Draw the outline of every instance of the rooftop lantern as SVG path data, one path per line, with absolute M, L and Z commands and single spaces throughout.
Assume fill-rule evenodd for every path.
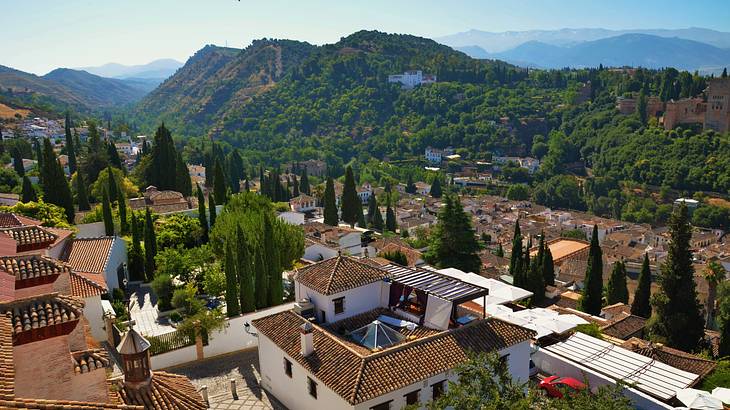
M 124 375 L 125 384 L 129 387 L 138 387 L 148 384 L 151 379 L 151 374 L 149 353 L 150 343 L 132 327 L 124 336 L 117 349 L 122 359 L 122 368 Z

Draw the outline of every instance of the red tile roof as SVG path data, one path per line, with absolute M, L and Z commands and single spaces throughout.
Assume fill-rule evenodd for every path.
M 8 313 L 12 314 L 13 334 L 17 336 L 22 333 L 45 327 L 74 321 L 81 318 L 84 302 L 77 298 L 55 294 L 46 295 L 13 301 L 0 306 L 0 311 L 4 313 Z
M 39 226 L 43 224 L 42 221 L 16 214 L 6 212 L 2 212 L 0 215 L 0 228 L 6 228 L 24 226 Z
M 107 293 L 107 285 L 102 275 L 97 273 L 73 272 L 70 273 L 71 291 L 72 296 L 83 298 L 99 295 Z
M 128 404 L 145 406 L 146 409 L 185 410 L 206 410 L 207 406 L 200 395 L 187 377 L 162 371 L 154 372 L 149 386 L 138 388 L 131 388 L 127 386 L 122 387 L 119 391 L 123 401 Z
M 14 395 L 14 378 L 13 345 L 12 339 L 13 329 L 12 324 L 11 313 L 0 314 L 0 400 L 5 399 L 11 399 Z
M 338 257 L 330 259 L 299 269 L 296 275 L 296 280 L 311 289 L 325 295 L 329 295 L 355 288 L 379 281 L 388 276 L 386 271 L 349 256 L 339 255 Z
M 316 378 L 351 404 L 356 405 L 454 368 L 468 359 L 468 351 L 481 352 L 496 351 L 531 339 L 534 335 L 533 331 L 495 319 L 479 320 L 465 326 L 392 346 L 383 350 L 365 353 L 351 348 L 338 337 L 318 326 L 314 325 L 314 353 L 306 357 L 300 354 L 300 326 L 307 320 L 291 311 L 286 311 L 252 321 L 259 333 L 269 339 Z
M 28 248 L 37 249 L 49 246 L 55 242 L 58 236 L 54 233 L 45 228 L 37 226 L 20 226 L 22 227 L 4 228 L 0 229 L 1 232 L 13 239 L 17 242 L 19 252 L 23 251 L 23 248 Z
M 0 257 L 0 268 L 14 275 L 17 280 L 21 280 L 37 278 L 45 276 L 58 275 L 64 271 L 69 269 L 64 265 L 48 257 L 37 255 L 26 255 L 24 256 L 8 256 Z
M 115 237 L 102 237 L 98 238 L 75 238 L 67 243 L 59 259 L 69 264 L 74 271 L 104 273 L 109 257 L 110 253 L 116 239 Z

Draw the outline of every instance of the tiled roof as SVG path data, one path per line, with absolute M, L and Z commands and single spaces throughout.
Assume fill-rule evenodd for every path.
M 714 361 L 702 358 L 680 350 L 675 349 L 659 344 L 654 343 L 634 337 L 624 343 L 622 347 L 676 368 L 700 375 L 699 380 L 713 370 L 717 364 Z
M 115 238 L 108 236 L 109 237 L 91 238 L 76 238 L 68 242 L 59 258 L 67 263 L 76 271 L 101 273 L 105 270 Z
M 0 268 L 14 275 L 17 280 L 22 280 L 60 274 L 68 268 L 62 264 L 56 262 L 52 259 L 44 256 L 36 255 L 30 255 L 26 256 L 8 256 L 0 257 Z
M 125 386 L 120 389 L 120 395 L 125 403 L 131 405 L 139 405 L 143 406 L 147 409 L 186 410 L 205 410 L 207 407 L 202 398 L 190 381 L 186 376 L 159 371 L 154 372 L 149 386 L 137 388 L 133 388 Z
M 18 246 L 29 246 L 33 245 L 37 246 L 50 245 L 57 239 L 57 235 L 44 228 L 37 226 L 20 226 L 22 227 L 4 228 L 0 230 L 0 231 L 6 235 L 14 239 L 18 244 Z
M 14 394 L 14 376 L 13 348 L 12 335 L 12 323 L 10 314 L 0 314 L 0 400 L 13 398 Z
M 369 284 L 381 280 L 387 276 L 387 272 L 374 266 L 362 262 L 349 256 L 339 255 L 338 257 L 329 259 L 300 269 L 297 273 L 296 280 L 311 289 L 325 295 L 330 295 Z
M 314 326 L 314 353 L 304 358 L 300 352 L 300 326 L 307 320 L 291 311 L 286 311 L 252 321 L 257 330 L 272 341 L 316 378 L 351 404 L 358 404 L 451 369 L 468 359 L 467 351 L 484 352 L 499 350 L 531 339 L 534 335 L 533 331 L 495 319 L 481 320 L 454 330 L 440 332 L 436 334 L 399 344 L 383 350 L 364 354 L 351 348 L 340 339 L 322 328 Z
M 71 292 L 72 296 L 83 298 L 99 295 L 107 293 L 107 288 L 106 283 L 102 275 L 95 273 L 71 272 L 70 276 Z
M 21 300 L 17 300 L 0 306 L 0 310 L 12 313 L 12 319 L 13 333 L 16 335 L 23 332 L 54 325 L 73 321 L 79 319 L 82 315 L 83 301 L 69 296 L 57 295 L 48 295 Z
M 601 328 L 601 331 L 607 335 L 621 339 L 625 339 L 635 335 L 643 330 L 646 324 L 646 319 L 635 315 L 623 315 L 616 320 L 612 320 L 611 323 Z
M 6 212 L 0 212 L 0 228 L 5 228 L 25 226 L 32 225 L 42 225 L 42 221 L 37 220 L 24 216 Z
M 4 400 L 0 399 L 0 408 L 5 409 L 43 410 L 104 410 L 111 409 L 134 410 L 144 410 L 143 406 L 134 406 L 110 403 L 99 403 L 59 400 L 31 399 L 19 398 L 8 400 Z
M 111 364 L 106 350 L 102 349 L 90 349 L 85 351 L 73 352 L 72 357 L 74 361 L 74 372 L 78 374 L 83 373 L 87 373 L 93 370 L 107 368 Z

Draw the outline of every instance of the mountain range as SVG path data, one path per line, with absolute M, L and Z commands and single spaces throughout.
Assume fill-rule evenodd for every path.
M 593 67 L 601 64 L 611 66 L 642 66 L 652 68 L 673 67 L 690 71 L 697 70 L 707 73 L 717 73 L 730 63 L 730 33 L 698 28 L 674 30 L 659 29 L 651 30 L 570 29 L 522 31 L 496 33 L 473 30 L 435 39 L 440 42 L 453 47 L 475 58 L 499 59 L 523 66 L 540 68 Z

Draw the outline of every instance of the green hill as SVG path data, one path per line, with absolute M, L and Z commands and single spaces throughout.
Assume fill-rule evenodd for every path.
M 64 86 L 81 99 L 85 104 L 91 108 L 96 107 L 111 107 L 129 104 L 139 101 L 145 94 L 145 92 L 136 87 L 131 86 L 122 80 L 102 77 L 80 70 L 76 70 L 64 68 L 60 68 L 54 70 L 43 76 L 44 79 L 53 81 Z

